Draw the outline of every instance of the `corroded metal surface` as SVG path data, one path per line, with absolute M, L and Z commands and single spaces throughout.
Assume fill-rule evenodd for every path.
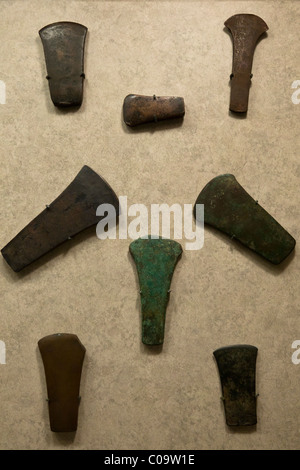
M 251 75 L 254 51 L 258 40 L 268 29 L 267 24 L 258 16 L 251 14 L 238 14 L 229 18 L 224 24 L 231 31 L 233 42 L 233 56 L 231 80 L 230 110 L 234 112 L 241 113 L 247 112 L 248 108 L 249 91 L 251 83 L 252 73 Z
M 51 98 L 55 106 L 60 107 L 81 106 L 83 97 L 83 82 L 85 77 L 84 70 L 84 50 L 87 28 L 80 24 L 72 22 L 58 22 L 46 26 L 39 31 L 43 46 L 47 70 L 47 76 Z
M 210 225 L 227 234 L 233 239 L 237 240 L 269 261 L 274 264 L 279 264 L 293 251 L 296 242 L 292 236 L 265 210 L 249 195 L 237 181 L 233 174 L 225 174 L 217 177 L 210 181 L 199 194 L 195 204 L 204 204 L 204 223 Z M 194 216 L 196 216 L 194 206 Z
M 222 390 L 222 397 L 225 411 L 226 423 L 229 426 L 248 426 L 257 424 L 255 380 L 257 351 L 256 346 L 246 345 L 234 345 L 220 348 L 214 351 L 214 355 L 218 366 Z
M 129 126 L 133 127 L 141 124 L 177 118 L 183 118 L 185 111 L 184 99 L 182 97 L 156 96 L 157 95 L 149 96 L 131 94 L 125 97 L 123 105 L 123 118 L 125 123 Z
M 81 376 L 83 363 L 86 350 L 76 335 L 64 333 L 47 336 L 38 341 L 38 345 L 42 358 L 44 366 L 48 397 L 48 402 L 50 423 L 50 427 L 53 432 L 73 432 L 77 430 L 78 418 L 78 411 L 80 399 L 80 393 L 79 395 Z
M 2 255 L 14 271 L 19 271 L 46 253 L 83 230 L 98 223 L 101 218 L 96 215 L 97 207 L 101 204 L 112 204 L 116 211 L 117 216 L 119 213 L 119 204 L 117 196 L 105 180 L 104 180 L 88 166 L 84 166 L 67 188 L 49 205 L 1 250 Z
M 163 344 L 164 340 L 165 319 L 167 306 L 169 298 L 170 286 L 175 267 L 182 253 L 182 248 L 179 243 L 168 239 L 151 239 L 150 236 L 146 239 L 138 239 L 130 244 L 130 252 L 136 264 L 139 279 L 142 315 L 142 343 L 149 345 L 156 345 Z

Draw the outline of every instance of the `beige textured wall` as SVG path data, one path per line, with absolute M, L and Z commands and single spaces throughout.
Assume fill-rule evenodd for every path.
M 300 5 L 297 1 L 89 1 L 2 0 L 0 20 L 0 79 L 6 83 L 6 104 L 0 105 L 1 178 L 0 243 L 2 247 L 66 187 L 84 164 L 89 165 L 110 183 L 118 195 L 127 195 L 129 204 L 144 203 L 149 209 L 151 203 L 194 203 L 199 192 L 210 179 L 222 173 L 233 173 L 246 190 L 298 240 L 299 234 L 299 121 L 300 105 L 292 102 L 292 83 L 300 78 Z M 174 274 L 171 297 L 167 312 L 165 345 L 161 351 L 147 349 L 140 342 L 140 305 L 135 267 L 128 254 L 129 240 L 98 240 L 93 229 L 53 252 L 19 274 L 14 273 L 4 260 L 0 260 L 0 339 L 6 343 L 6 364 L 0 364 L 0 449 L 300 449 L 300 366 L 292 363 L 292 342 L 300 338 L 299 258 L 296 251 L 283 266 L 274 267 L 221 235 L 206 229 L 203 250 L 184 252 Z M 57 331 L 77 334 L 87 350 L 83 371 L 78 431 L 75 436 L 53 434 L 49 427 L 44 372 L 36 341 Z M 86 76 L 83 106 L 76 112 L 62 113 L 53 107 L 49 94 L 43 52 L 38 30 L 47 24 L 62 20 L 77 21 L 88 27 L 85 61 Z M 258 423 L 255 429 L 233 431 L 225 425 L 218 374 L 212 353 L 215 348 L 236 343 L 249 343 L 258 347 L 257 375 Z M 232 43 L 222 24 L 229 16 L 243 11 L 262 16 L 269 26 L 268 37 L 261 41 L 255 53 L 248 115 L 246 119 L 233 118 L 228 112 Z M 121 110 L 124 97 L 129 93 L 184 96 L 187 113 L 182 125 L 149 126 L 137 131 L 128 130 L 122 122 Z

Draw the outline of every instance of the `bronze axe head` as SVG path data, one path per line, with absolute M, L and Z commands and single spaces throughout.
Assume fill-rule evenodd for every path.
M 294 249 L 296 242 L 294 238 L 261 206 L 245 190 L 238 182 L 233 174 L 224 174 L 213 178 L 202 190 L 198 196 L 194 208 L 194 214 L 196 218 L 196 204 L 204 204 L 204 223 L 213 227 L 228 235 L 233 239 L 238 241 L 269 261 L 274 264 L 278 264 L 288 257 Z
M 252 67 L 254 51 L 258 40 L 268 29 L 267 24 L 258 16 L 251 14 L 238 14 L 231 17 L 224 23 L 231 33 L 233 41 L 233 56 L 231 80 L 230 110 L 237 113 L 246 113 L 248 109 L 248 101 L 252 75 Z
M 39 33 L 43 45 L 47 71 L 47 76 L 51 98 L 55 106 L 60 107 L 81 106 L 83 97 L 83 82 L 85 77 L 84 70 L 84 50 L 87 28 L 82 25 L 77 23 L 64 21 L 51 24 L 42 28 Z
M 177 241 L 161 238 L 152 238 L 150 234 L 147 238 L 139 238 L 131 243 L 129 249 L 137 268 L 140 287 L 140 292 L 142 316 L 142 342 L 147 345 L 161 345 L 164 341 L 165 319 L 167 306 L 169 299 L 170 288 L 171 282 L 176 265 L 182 254 L 182 247 Z
M 2 255 L 14 271 L 19 271 L 49 251 L 77 234 L 87 228 L 97 224 L 100 219 L 96 214 L 97 207 L 102 204 L 110 204 L 115 207 L 116 214 L 116 218 L 119 214 L 119 200 L 110 185 L 88 166 L 84 166 L 65 190 L 5 246 L 1 251 Z
M 86 350 L 83 345 L 75 334 L 63 333 L 57 333 L 43 338 L 38 341 L 38 346 L 41 354 L 44 367 L 48 396 L 47 400 L 48 404 L 50 423 L 50 427 L 53 432 L 75 432 L 77 429 L 80 398 L 79 394 L 82 368 Z
M 183 118 L 185 113 L 184 99 L 182 97 L 166 96 L 158 96 L 154 95 L 150 96 L 130 94 L 125 97 L 123 104 L 123 119 L 127 126 L 133 127 L 142 124 L 167 120 L 177 118 Z
M 256 407 L 257 397 L 255 388 L 256 376 L 256 362 L 258 350 L 257 347 L 250 345 L 233 345 L 219 348 L 213 352 L 218 368 L 220 377 L 226 421 L 227 426 L 249 426 L 257 424 L 257 414 Z

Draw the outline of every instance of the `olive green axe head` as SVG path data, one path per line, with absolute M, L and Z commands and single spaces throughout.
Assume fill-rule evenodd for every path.
M 198 196 L 194 208 L 194 215 L 196 218 L 196 204 L 204 204 L 204 223 L 213 227 L 228 235 L 232 239 L 236 240 L 274 264 L 278 264 L 288 257 L 293 250 L 296 242 L 294 238 L 262 207 L 249 195 L 232 174 L 223 174 L 212 179 L 202 190 Z

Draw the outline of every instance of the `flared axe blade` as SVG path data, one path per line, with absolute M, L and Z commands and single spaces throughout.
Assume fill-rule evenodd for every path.
M 102 204 L 110 204 L 115 207 L 116 217 L 119 215 L 119 202 L 117 196 L 107 182 L 102 178 L 88 166 L 84 166 L 71 183 L 64 191 L 19 233 L 1 250 L 2 255 L 14 271 L 19 271 L 65 241 L 71 238 L 85 229 L 98 223 L 100 219 L 96 214 L 97 207 Z
M 50 422 L 50 427 L 53 432 L 76 432 L 78 423 L 78 414 L 80 399 L 80 385 L 83 363 L 86 351 L 85 348 L 76 335 L 67 333 L 57 333 L 43 338 L 38 341 L 38 345 L 41 355 L 44 367 L 48 397 L 48 406 Z
M 129 248 L 135 262 L 137 269 L 140 287 L 140 291 L 142 315 L 142 342 L 147 345 L 161 345 L 164 341 L 164 335 L 166 311 L 169 298 L 170 286 L 175 267 L 182 253 L 182 248 L 180 244 L 172 240 L 160 238 L 155 239 L 150 236 L 147 238 L 141 238 L 136 240 L 131 243 Z
M 57 22 L 46 26 L 39 31 L 43 46 L 47 70 L 47 76 L 51 98 L 55 106 L 60 107 L 81 106 L 83 97 L 84 65 L 84 50 L 87 28 L 80 24 L 72 22 Z
M 226 423 L 229 426 L 248 426 L 255 425 L 257 421 L 256 401 L 257 402 L 255 387 L 256 377 L 256 362 L 258 350 L 255 346 L 249 345 L 234 345 L 220 348 L 214 351 L 214 356 L 216 360 L 220 377 L 222 392 L 222 397 L 225 411 Z
M 233 40 L 233 54 L 231 82 L 230 110 L 239 113 L 246 113 L 248 109 L 249 90 L 251 84 L 253 57 L 256 45 L 258 40 L 268 29 L 267 24 L 258 16 L 251 14 L 238 14 L 229 18 L 224 24 L 230 30 Z
M 294 238 L 264 209 L 247 193 L 232 174 L 225 174 L 214 178 L 208 183 L 200 193 L 196 201 L 194 209 L 194 215 L 196 218 L 196 204 L 204 204 L 204 223 L 213 227 L 228 235 L 233 239 L 237 240 L 272 263 L 277 264 L 281 263 L 294 249 L 296 242 Z

